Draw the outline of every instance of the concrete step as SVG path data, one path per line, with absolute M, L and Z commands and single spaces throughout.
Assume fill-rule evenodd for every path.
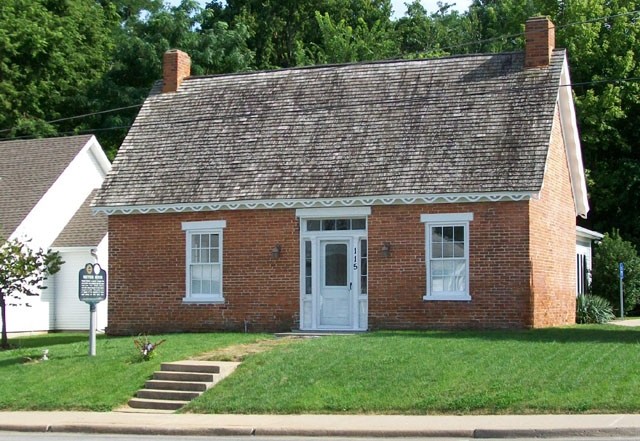
M 211 373 L 215 374 L 220 373 L 220 366 L 216 364 L 212 364 L 211 362 L 204 362 L 200 361 L 190 360 L 190 361 L 163 363 L 161 365 L 161 370 L 164 371 L 192 372 L 207 373 Z
M 164 380 L 184 382 L 207 382 L 211 383 L 215 381 L 215 377 L 219 374 L 212 373 L 192 372 L 166 371 L 158 371 L 153 374 L 153 379 L 158 380 Z
M 208 384 L 204 382 L 187 382 L 164 380 L 149 380 L 145 382 L 145 388 L 153 389 L 168 390 L 196 391 L 203 392 L 208 388 Z
M 169 390 L 147 389 L 140 389 L 136 394 L 136 398 L 141 398 L 159 400 L 190 401 L 199 396 L 201 392 L 186 391 L 178 390 Z
M 129 406 L 133 408 L 144 409 L 171 410 L 176 410 L 182 407 L 188 403 L 188 401 L 168 400 L 162 400 L 139 398 L 132 398 L 128 403 Z
M 138 391 L 135 398 L 129 400 L 127 408 L 120 411 L 145 412 L 170 412 L 181 408 L 224 377 L 232 373 L 239 363 L 233 362 L 216 362 L 189 360 L 181 362 L 162 363 L 161 370 L 154 373 L 154 378 L 145 382 L 145 388 Z

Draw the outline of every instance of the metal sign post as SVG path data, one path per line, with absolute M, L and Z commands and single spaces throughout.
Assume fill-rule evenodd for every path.
M 96 356 L 96 320 L 97 316 L 96 309 L 96 304 L 106 299 L 107 277 L 106 271 L 97 264 L 87 263 L 79 272 L 79 300 L 83 301 L 89 304 L 90 308 L 90 325 L 89 348 L 89 356 Z
M 620 319 L 624 318 L 624 310 L 623 291 L 624 269 L 624 263 L 620 262 L 619 265 L 619 282 L 620 304 Z

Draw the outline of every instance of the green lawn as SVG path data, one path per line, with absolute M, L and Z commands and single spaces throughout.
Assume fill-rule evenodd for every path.
M 355 336 L 314 339 L 254 356 L 241 365 L 235 375 L 190 404 L 188 411 L 206 413 L 350 413 L 455 414 L 640 412 L 640 330 L 611 326 L 576 326 L 571 328 L 497 332 L 378 332 Z
M 265 352 L 249 356 L 234 374 L 190 404 L 185 411 L 207 413 L 400 413 L 410 414 L 527 413 L 640 412 L 640 329 L 611 326 L 574 326 L 576 327 L 523 331 L 461 332 L 377 332 L 357 335 L 294 340 Z M 134 361 L 133 338 L 98 338 L 97 357 L 87 357 L 87 336 L 74 333 L 11 340 L 21 348 L 0 353 L 0 409 L 70 409 L 109 410 L 125 403 L 163 361 L 173 361 L 222 347 L 268 338 L 264 335 L 240 334 L 189 334 L 154 336 L 150 340 L 168 339 L 158 350 L 158 356 L 149 362 Z M 44 347 L 49 348 L 51 360 L 45 362 L 25 363 L 25 357 L 39 358 Z
M 157 349 L 157 355 L 149 361 L 141 361 L 137 354 L 132 338 L 109 338 L 102 335 L 97 338 L 95 357 L 88 357 L 88 335 L 62 333 L 48 335 L 9 339 L 16 349 L 0 351 L 0 410 L 82 410 L 107 411 L 125 404 L 159 366 L 161 362 L 182 360 L 190 356 L 228 345 L 251 342 L 267 336 L 263 335 L 221 333 L 217 334 L 177 334 L 148 337 L 153 342 L 166 339 Z M 40 360 L 44 348 L 49 349 L 49 361 L 30 362 L 29 359 Z

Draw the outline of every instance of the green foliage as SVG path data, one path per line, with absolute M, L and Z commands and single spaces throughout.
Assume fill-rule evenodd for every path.
M 28 245 L 28 241 L 21 241 L 16 238 L 8 241 L 0 240 L 0 313 L 2 321 L 2 334 L 1 347 L 8 348 L 6 306 L 17 304 L 23 301 L 24 296 L 37 296 L 44 287 L 43 283 L 47 276 L 58 272 L 63 262 L 57 252 L 31 249 Z
M 110 53 L 113 48 L 109 23 L 101 6 L 92 1 L 38 0 L 1 0 L 0 5 L 0 137 L 10 137 L 22 135 L 48 136 L 68 129 L 72 126 L 46 124 L 45 121 L 84 113 L 89 108 L 86 98 L 88 91 L 108 68 Z
M 614 230 L 611 234 L 606 233 L 602 240 L 595 248 L 594 252 L 591 292 L 609 300 L 617 312 L 619 312 L 619 263 L 624 262 L 624 308 L 625 312 L 632 310 L 640 299 L 640 261 L 635 246 L 631 243 L 622 239 L 618 231 Z
M 602 297 L 589 294 L 585 294 L 577 296 L 576 309 L 577 307 L 576 316 L 577 323 L 584 324 L 601 324 L 606 323 L 614 319 L 613 309 L 610 302 Z

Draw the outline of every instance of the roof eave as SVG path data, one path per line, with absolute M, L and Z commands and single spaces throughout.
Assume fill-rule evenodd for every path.
M 539 197 L 539 193 L 532 191 L 515 191 L 513 192 L 497 192 L 475 193 L 381 195 L 341 198 L 290 199 L 243 200 L 217 201 L 197 203 L 157 204 L 99 206 L 92 207 L 94 213 L 104 213 L 108 215 L 121 214 L 137 214 L 179 212 L 216 211 L 225 210 L 262 209 L 277 209 L 346 207 L 386 205 L 438 204 L 443 203 L 472 203 L 483 202 L 520 201 L 535 199 Z
M 573 101 L 571 83 L 567 58 L 565 53 L 561 75 L 560 84 L 558 95 L 558 104 L 560 112 L 560 118 L 572 188 L 573 192 L 576 215 L 581 217 L 586 218 L 589 211 L 589 206 L 585 173 L 583 164 L 581 146 L 575 109 Z

